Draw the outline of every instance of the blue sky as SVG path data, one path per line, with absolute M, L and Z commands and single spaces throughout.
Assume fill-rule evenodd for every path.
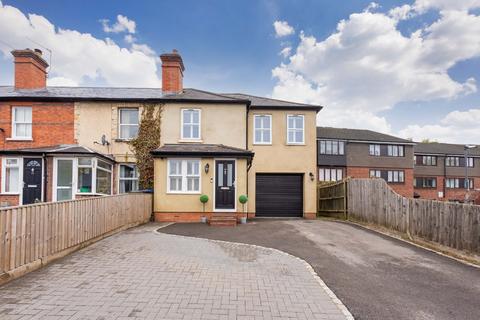
M 156 86 L 159 74 L 158 54 L 175 48 L 179 50 L 186 64 L 185 86 L 219 92 L 242 92 L 325 105 L 317 121 L 322 125 L 361 127 L 419 139 L 425 138 L 455 142 L 479 143 L 480 99 L 476 82 L 480 77 L 480 41 L 476 31 L 480 29 L 480 1 L 472 0 L 367 1 L 302 0 L 264 1 L 47 1 L 1 1 L 0 20 L 0 48 L 4 54 L 0 62 L 0 85 L 11 85 L 13 73 L 9 47 L 36 46 L 31 40 L 53 49 L 50 84 L 58 85 L 125 86 Z M 283 23 L 293 29 L 281 36 L 273 25 L 275 21 Z M 127 23 L 115 29 L 119 15 L 125 16 Z M 290 54 L 281 55 L 280 51 L 289 47 Z M 449 48 L 456 45 L 460 52 Z

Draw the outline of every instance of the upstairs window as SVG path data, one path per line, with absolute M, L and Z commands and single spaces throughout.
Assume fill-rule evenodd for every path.
M 404 146 L 398 145 L 388 145 L 387 148 L 387 155 L 393 157 L 403 157 L 404 155 Z
M 436 166 L 437 164 L 437 157 L 435 156 L 415 156 L 415 158 L 414 160 L 416 165 L 431 166 Z
M 120 139 L 126 140 L 130 140 L 137 137 L 139 128 L 139 113 L 138 109 L 134 108 L 123 108 L 119 110 L 119 135 Z
M 369 154 L 372 156 L 380 156 L 381 154 L 381 146 L 377 144 L 378 145 L 371 144 L 369 147 Z
M 326 140 L 321 140 L 320 142 L 319 140 L 320 148 L 320 154 L 331 155 L 344 155 L 344 141 Z
M 287 143 L 290 144 L 304 144 L 304 116 L 302 115 L 287 115 Z
M 254 115 L 254 144 L 272 144 L 272 115 Z
M 415 178 L 414 179 L 414 187 L 417 188 L 436 188 L 436 178 L 434 177 L 417 177 Z
M 445 158 L 445 165 L 451 167 L 466 167 L 464 166 L 470 167 L 474 167 L 474 159 L 470 157 L 469 157 L 466 159 L 464 157 L 452 156 Z M 466 160 L 466 164 L 465 161 L 465 159 Z
M 182 139 L 200 139 L 200 109 L 182 109 L 182 120 L 181 135 Z
M 12 107 L 12 138 L 17 139 L 32 139 L 32 107 Z

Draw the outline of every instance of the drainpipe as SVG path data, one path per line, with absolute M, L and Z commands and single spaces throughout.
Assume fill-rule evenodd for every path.
M 47 160 L 46 153 L 44 153 L 42 154 L 43 164 L 43 169 L 44 167 L 43 176 L 43 190 L 44 188 L 43 195 L 43 202 L 47 202 L 48 188 L 47 190 L 48 182 L 48 165 Z

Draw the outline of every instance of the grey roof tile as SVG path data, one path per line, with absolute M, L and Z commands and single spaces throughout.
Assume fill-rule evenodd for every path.
M 464 149 L 465 145 L 459 144 L 455 144 L 439 143 L 433 142 L 431 143 L 418 143 L 415 147 L 415 153 L 422 154 L 422 153 L 429 154 L 439 154 L 460 155 L 464 155 Z M 468 153 L 474 156 L 480 156 L 480 146 L 469 150 Z
M 167 144 L 153 151 L 152 154 L 160 156 L 163 155 L 173 155 L 182 154 L 195 156 L 196 155 L 223 155 L 240 156 L 244 156 L 253 157 L 253 152 L 248 150 L 234 147 L 227 146 L 220 144 L 196 144 L 187 143 L 183 144 Z
M 239 93 L 223 93 L 222 95 L 238 99 L 246 99 L 251 101 L 251 107 L 266 108 L 272 107 L 279 108 L 293 108 L 291 107 L 300 108 L 317 109 L 319 110 L 323 108 L 322 106 L 300 103 L 294 102 L 275 99 Z
M 76 144 L 61 144 L 59 145 L 50 146 L 31 148 L 22 148 L 14 149 L 0 150 L 0 154 L 39 154 L 43 153 L 48 154 L 81 154 L 85 154 L 98 155 L 102 157 L 107 158 L 110 160 L 114 160 L 113 156 L 101 153 L 84 146 Z
M 365 141 L 380 142 L 403 143 L 412 144 L 413 142 L 409 140 L 373 131 L 369 130 L 357 129 L 340 128 L 326 127 L 317 127 L 317 138 L 332 139 L 348 140 L 353 141 Z

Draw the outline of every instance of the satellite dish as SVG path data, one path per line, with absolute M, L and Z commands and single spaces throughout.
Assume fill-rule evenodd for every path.
M 101 144 L 104 145 L 108 145 L 110 144 L 106 138 L 106 135 L 102 135 L 101 140 Z

